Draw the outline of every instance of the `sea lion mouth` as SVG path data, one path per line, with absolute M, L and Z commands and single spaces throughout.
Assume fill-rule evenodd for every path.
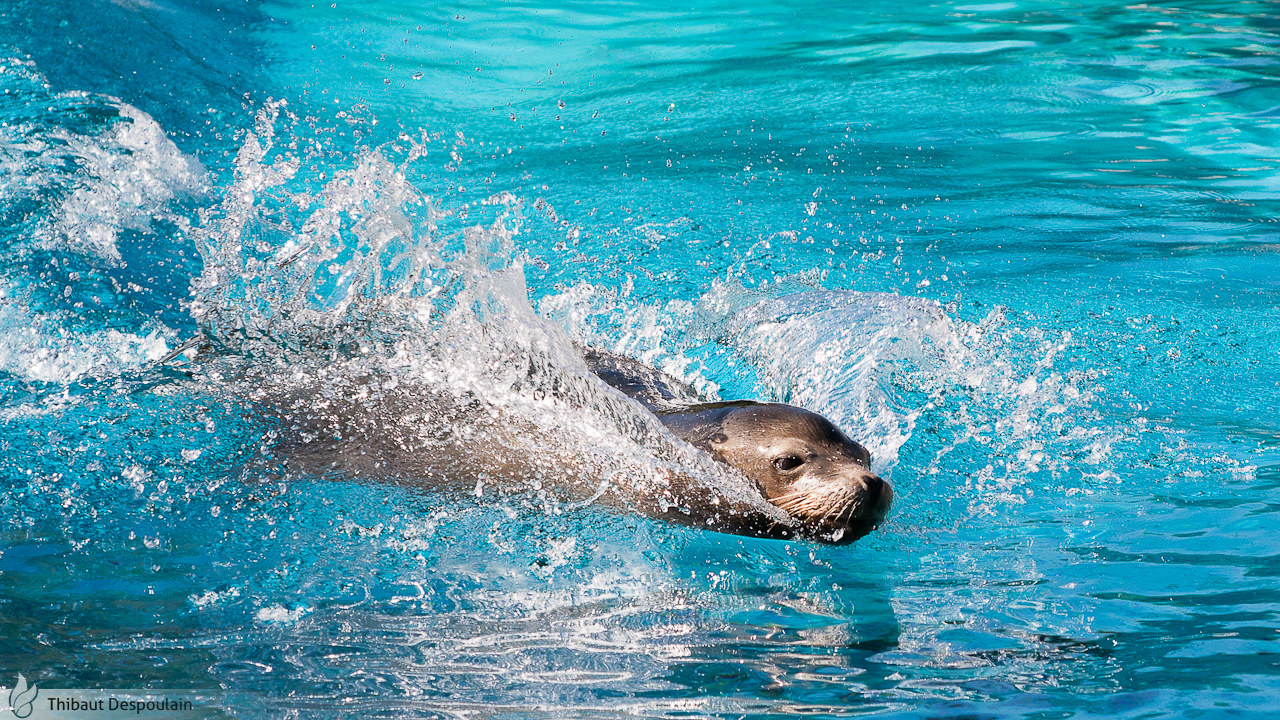
M 851 542 L 871 532 L 886 516 L 893 495 L 890 485 L 877 477 L 872 481 L 856 481 L 852 480 L 806 484 L 769 501 L 795 518 L 812 534 L 830 542 Z

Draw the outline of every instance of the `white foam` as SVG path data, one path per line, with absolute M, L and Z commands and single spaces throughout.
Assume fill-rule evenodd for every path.
M 120 119 L 95 136 L 78 135 L 63 129 L 51 130 L 45 138 L 35 141 L 58 144 L 61 155 L 70 156 L 76 167 L 71 191 L 35 232 L 34 245 L 46 249 L 62 250 L 119 261 L 118 235 L 124 229 L 148 232 L 155 218 L 166 218 L 178 223 L 186 220 L 169 212 L 169 204 L 177 198 L 207 192 L 207 173 L 198 161 L 179 150 L 156 121 L 144 112 L 128 104 L 117 103 Z
M 188 600 L 198 608 L 202 608 L 223 603 L 241 596 L 239 588 L 233 587 L 221 592 L 213 591 L 209 591 L 199 594 L 193 594 L 188 596 Z
M 282 605 L 276 604 L 258 610 L 254 617 L 260 622 L 287 625 L 295 623 L 310 612 L 311 608 L 304 606 L 299 606 L 290 611 Z
M 166 337 L 171 331 L 156 322 L 143 335 L 112 329 L 81 333 L 67 329 L 60 318 L 53 315 L 32 312 L 12 297 L 0 297 L 0 371 L 29 380 L 56 383 L 69 383 L 90 375 L 113 375 L 157 361 L 170 350 Z

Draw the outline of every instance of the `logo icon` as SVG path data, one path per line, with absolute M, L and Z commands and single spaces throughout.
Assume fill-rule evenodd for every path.
M 34 702 L 38 695 L 38 686 L 34 685 L 28 688 L 25 677 L 19 673 L 17 682 L 10 692 L 9 701 L 11 708 L 17 718 L 27 718 L 32 714 Z

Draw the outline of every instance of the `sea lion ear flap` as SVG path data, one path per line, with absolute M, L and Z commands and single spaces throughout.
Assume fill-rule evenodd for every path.
M 704 451 L 709 453 L 718 461 L 725 462 L 724 452 L 725 446 L 729 439 L 724 433 L 717 432 L 707 436 L 700 441 L 695 446 Z

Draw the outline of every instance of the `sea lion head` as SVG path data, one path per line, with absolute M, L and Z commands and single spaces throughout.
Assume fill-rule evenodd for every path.
M 892 487 L 870 470 L 870 453 L 821 415 L 787 405 L 746 402 L 704 406 L 705 410 L 684 416 L 695 421 L 674 423 L 686 439 L 718 460 L 745 473 L 769 502 L 788 512 L 798 523 L 800 534 L 832 543 L 849 543 L 867 534 L 886 517 L 893 497 Z

